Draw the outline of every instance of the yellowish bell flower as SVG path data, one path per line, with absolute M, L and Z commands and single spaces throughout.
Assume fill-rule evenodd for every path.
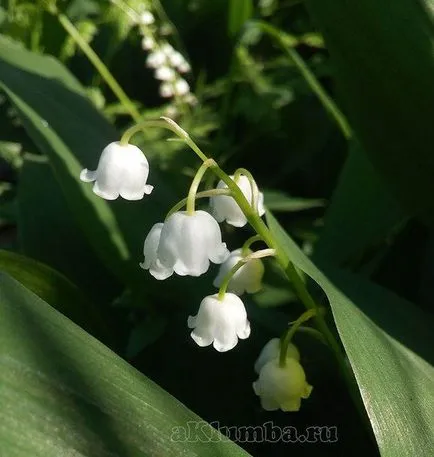
M 301 405 L 301 399 L 307 399 L 310 395 L 313 388 L 307 383 L 304 370 L 300 363 L 294 358 L 287 358 L 284 366 L 279 366 L 279 358 L 274 358 L 263 365 L 260 371 L 258 380 L 253 383 L 253 388 L 256 394 L 260 397 L 261 405 L 264 410 L 271 411 L 278 410 L 294 412 L 299 410 Z
M 262 287 L 262 280 L 264 273 L 264 266 L 261 259 L 251 259 L 236 271 L 229 283 L 228 287 L 228 291 L 240 296 L 245 292 L 252 294 L 258 292 Z M 227 273 L 241 260 L 246 256 L 253 252 L 249 250 L 243 257 L 241 248 L 231 252 L 228 258 L 220 266 L 218 274 L 212 284 L 216 287 L 220 287 Z

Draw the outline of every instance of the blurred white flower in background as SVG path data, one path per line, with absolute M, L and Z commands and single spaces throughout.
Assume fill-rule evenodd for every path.
M 151 53 L 148 56 L 146 60 L 146 64 L 149 68 L 156 69 L 157 69 L 165 65 L 167 58 L 165 54 L 160 50 L 156 50 Z
M 156 69 L 155 74 L 155 78 L 159 80 L 166 81 L 171 81 L 175 79 L 176 75 L 175 71 L 171 68 L 167 66 L 161 66 Z
M 197 100 L 195 96 L 191 94 L 190 86 L 186 80 L 180 76 L 191 71 L 191 67 L 184 56 L 168 42 L 166 36 L 173 32 L 172 27 L 167 23 L 161 23 L 157 14 L 154 14 L 152 2 L 142 2 L 139 8 L 135 9 L 131 6 L 120 0 L 111 0 L 123 13 L 127 15 L 134 24 L 137 24 L 141 38 L 141 46 L 144 51 L 150 52 L 146 59 L 146 66 L 154 71 L 154 78 L 161 81 L 159 91 L 160 96 L 164 98 L 173 98 L 171 103 L 175 105 L 182 104 L 187 104 L 193 106 L 197 104 Z M 169 85 L 165 83 L 169 81 L 173 84 Z M 182 113 L 182 109 L 177 111 Z
M 174 94 L 174 88 L 172 83 L 167 82 L 163 82 L 160 86 L 159 91 L 160 96 L 164 98 L 169 98 L 173 96 Z
M 179 96 L 184 96 L 190 93 L 190 87 L 186 80 L 180 78 L 176 80 L 174 84 L 175 94 Z
M 142 48 L 147 51 L 155 49 L 156 43 L 153 37 L 148 36 L 144 36 L 142 39 L 141 44 Z
M 144 10 L 140 15 L 139 19 L 139 23 L 143 25 L 150 25 L 154 23 L 155 21 L 154 15 L 153 15 L 151 11 L 147 10 Z

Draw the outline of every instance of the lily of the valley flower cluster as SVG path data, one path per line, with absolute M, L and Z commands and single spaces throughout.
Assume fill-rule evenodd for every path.
M 125 12 L 138 27 L 141 38 L 141 45 L 143 50 L 148 53 L 146 60 L 146 66 L 153 70 L 155 79 L 160 81 L 159 93 L 162 98 L 173 99 L 176 103 L 180 102 L 192 105 L 196 104 L 196 98 L 191 92 L 190 87 L 184 75 L 191 71 L 190 65 L 182 54 L 173 47 L 167 40 L 165 36 L 171 32 L 171 28 L 170 24 L 166 23 L 159 24 L 159 18 L 154 14 L 151 2 L 141 2 L 137 8 L 133 8 L 122 0 L 112 0 L 121 10 Z
M 197 174 L 190 189 L 189 198 L 193 197 L 193 210 L 187 199 L 187 210 L 170 212 L 164 221 L 154 224 L 144 242 L 144 259 L 140 266 L 158 280 L 164 280 L 175 274 L 182 276 L 199 276 L 207 272 L 211 263 L 221 265 L 212 285 L 220 290 L 202 299 L 196 316 L 190 316 L 187 322 L 193 340 L 201 347 L 212 345 L 219 352 L 229 351 L 237 345 L 239 339 L 246 339 L 250 336 L 251 330 L 245 306 L 240 297 L 245 293 L 254 293 L 260 290 L 264 269 L 261 257 L 274 254 L 274 249 L 252 252 L 251 243 L 260 240 L 258 236 L 250 238 L 243 247 L 230 252 L 222 239 L 222 233 L 219 224 L 225 222 L 235 227 L 244 227 L 247 223 L 247 218 L 222 179 L 218 184 L 216 191 L 209 191 L 210 199 L 209 212 L 194 209 L 197 187 L 194 183 L 202 179 L 205 162 Z M 302 399 L 309 396 L 312 389 L 307 383 L 298 350 L 291 343 L 281 355 L 280 340 L 276 338 L 267 343 L 254 366 L 259 379 L 253 384 L 254 391 L 260 398 L 262 407 L 266 410 L 298 411 Z M 138 147 L 121 141 L 111 143 L 103 149 L 96 171 L 82 170 L 80 177 L 82 181 L 93 182 L 93 192 L 106 200 L 114 200 L 119 196 L 128 200 L 138 200 L 153 191 L 153 186 L 148 184 L 149 166 L 147 159 Z M 257 215 L 261 216 L 265 213 L 263 197 L 251 175 L 237 171 L 234 175 L 227 177 L 235 183 Z
M 168 22 L 162 22 L 154 12 L 151 1 L 143 1 L 137 2 L 131 1 L 127 3 L 125 0 L 111 0 L 129 19 L 131 23 L 137 26 L 141 37 L 141 45 L 143 50 L 148 54 L 146 60 L 146 66 L 152 70 L 155 78 L 160 82 L 159 93 L 161 97 L 171 100 L 173 103 L 168 106 L 166 112 L 175 117 L 178 113 L 179 104 L 196 105 L 197 99 L 191 91 L 190 86 L 185 77 L 185 75 L 191 71 L 190 65 L 183 55 L 172 46 L 165 37 L 173 32 L 172 27 Z

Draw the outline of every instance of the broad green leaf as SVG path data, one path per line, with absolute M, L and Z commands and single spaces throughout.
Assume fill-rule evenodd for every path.
M 335 264 L 342 264 L 348 261 L 362 257 L 367 248 L 379 243 L 384 243 L 385 239 L 399 226 L 405 222 L 410 214 L 406 213 L 399 205 L 364 153 L 355 145 L 350 151 L 350 154 L 345 163 L 325 217 L 324 227 L 315 248 L 315 255 Z
M 0 250 L 0 270 L 7 273 L 25 286 L 30 290 L 52 306 L 89 332 L 108 343 L 112 338 L 104 321 L 107 321 L 107 316 L 103 319 L 95 305 L 72 283 L 60 273 L 45 265 L 30 258 L 8 251 Z
M 54 177 L 52 168 L 47 160 L 38 160 L 40 156 L 26 156 L 18 181 L 18 235 L 21 249 L 23 254 L 46 264 L 65 275 L 96 303 L 106 308 L 115 295 L 119 294 L 121 286 L 107 270 L 105 266 L 99 259 L 77 224 L 69 208 L 65 197 L 59 184 Z
M 434 57 L 432 52 L 434 40 L 434 10 L 432 0 L 400 0 L 387 2 L 375 0 L 366 0 L 362 2 L 349 2 L 345 0 L 306 0 L 308 5 L 323 35 L 334 65 L 338 89 L 352 126 L 372 163 L 384 178 L 400 202 L 413 213 L 434 209 L 434 156 L 433 152 L 434 134 L 432 123 L 434 116 Z M 434 219 L 432 210 L 429 219 L 432 224 Z
M 267 219 L 279 247 L 299 269 L 303 271 L 320 285 L 329 300 L 336 326 L 354 372 L 382 457 L 428 456 L 432 454 L 434 431 L 434 404 L 433 385 L 434 373 L 432 348 L 434 344 L 432 319 L 411 303 L 364 279 L 329 267 L 322 271 L 305 256 L 272 215 L 268 212 Z
M 245 456 L 249 455 L 232 442 L 226 439 L 180 403 L 92 337 L 11 278 L 3 274 L 0 277 L 0 399 L 0 439 L 2 455 L 10 457 L 58 457 L 62 455 L 77 455 L 89 457 L 117 456 L 121 457 L 172 456 Z M 189 422 L 192 433 L 190 441 L 183 431 L 188 432 Z
M 91 186 L 82 184 L 78 178 L 81 169 L 85 167 L 92 169 L 96 167 L 99 156 L 104 146 L 119 137 L 113 129 L 84 96 L 84 92 L 77 81 L 61 64 L 51 57 L 37 55 L 21 49 L 6 39 L 0 39 L 0 84 L 19 110 L 25 127 L 40 150 L 48 156 L 56 177 L 62 189 L 71 212 L 102 261 L 126 284 L 143 284 L 143 275 L 137 265 L 140 260 L 144 238 L 149 227 L 158 220 L 162 218 L 169 199 L 167 186 L 162 185 L 155 171 L 151 169 L 150 181 L 155 187 L 153 194 L 141 202 L 130 202 L 122 201 L 108 202 L 92 194 Z
M 239 33 L 245 22 L 251 18 L 253 13 L 253 4 L 252 0 L 230 0 L 228 6 L 229 4 L 228 21 L 228 32 L 231 37 L 235 37 Z

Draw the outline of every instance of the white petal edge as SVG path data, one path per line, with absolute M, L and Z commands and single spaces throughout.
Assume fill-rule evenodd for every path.
M 223 342 L 216 339 L 214 339 L 213 346 L 218 352 L 226 352 L 232 349 L 236 346 L 238 342 L 238 339 L 235 335 L 234 337 L 227 341 Z
M 168 278 L 173 275 L 173 269 L 162 266 L 161 264 L 157 265 L 156 266 L 155 263 L 149 268 L 149 272 L 155 279 L 160 280 L 164 280 Z
M 94 184 L 93 187 L 93 192 L 97 195 L 106 200 L 114 200 L 118 198 L 120 193 L 116 192 L 118 191 L 112 192 L 103 191 L 100 187 L 97 180 Z
M 193 330 L 190 335 L 197 345 L 201 347 L 205 347 L 211 345 L 211 344 L 213 341 L 212 337 L 206 338 L 196 335 Z
M 96 180 L 97 173 L 96 170 L 92 171 L 85 168 L 80 173 L 80 180 L 84 182 L 92 182 Z
M 242 329 L 238 331 L 237 330 L 237 334 L 238 338 L 242 339 L 246 339 L 250 336 L 251 332 L 251 327 L 249 321 L 247 321 L 246 326 Z

